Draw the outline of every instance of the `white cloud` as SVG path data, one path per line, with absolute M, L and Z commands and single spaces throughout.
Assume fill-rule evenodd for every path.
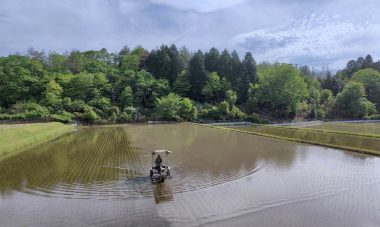
M 342 59 L 350 58 L 380 51 L 380 23 L 371 21 L 361 22 L 356 23 L 340 20 L 340 15 L 328 16 L 322 15 L 320 16 L 313 15 L 294 20 L 289 25 L 266 29 L 261 29 L 235 36 L 231 41 L 232 45 L 237 46 L 246 50 L 252 50 L 256 56 L 263 60 L 286 62 L 319 66 L 328 64 L 333 67 L 341 67 Z
M 378 13 L 380 8 L 378 2 L 373 0 L 322 0 L 318 2 L 299 0 L 106 0 L 0 0 L 0 56 L 18 51 L 23 53 L 30 45 L 38 49 L 53 50 L 61 52 L 75 48 L 80 50 L 106 48 L 111 51 L 116 51 L 126 44 L 131 47 L 140 44 L 149 49 L 165 44 L 174 43 L 178 46 L 186 45 L 192 51 L 199 49 L 206 50 L 214 46 L 220 49 L 237 50 L 243 57 L 244 51 L 252 51 L 258 61 L 264 60 L 319 65 L 341 65 L 348 60 L 370 53 L 376 60 L 380 51 L 380 17 Z M 330 16 L 320 16 L 306 17 L 291 21 L 296 16 L 309 15 L 313 13 L 319 15 L 325 14 Z
M 229 8 L 242 3 L 246 2 L 248 0 L 148 0 L 152 3 L 156 4 L 160 4 L 176 8 L 182 10 L 194 10 L 200 12 L 210 12 L 218 10 L 223 9 Z

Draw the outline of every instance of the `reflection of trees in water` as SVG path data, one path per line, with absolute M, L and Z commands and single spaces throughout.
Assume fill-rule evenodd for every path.
M 173 195 L 172 191 L 168 183 L 158 183 L 154 185 L 154 196 L 155 202 L 156 204 L 161 203 L 173 201 L 174 198 Z
M 126 176 L 136 175 L 136 170 L 140 171 L 139 158 L 132 148 L 130 143 L 129 136 L 122 128 L 93 128 L 89 129 L 82 129 L 76 134 L 68 135 L 54 141 L 36 147 L 17 156 L 14 156 L 1 162 L 0 169 L 2 175 L 0 179 L 0 189 L 3 193 L 9 190 L 19 190 L 25 187 L 39 187 L 48 188 L 53 187 L 58 184 L 85 184 L 98 183 L 117 180 L 122 172 Z
M 176 151 L 176 153 L 181 152 L 183 148 L 191 145 L 198 132 L 198 127 L 193 125 L 183 124 L 163 124 L 161 125 L 135 125 L 126 127 L 130 134 L 136 144 L 141 146 L 141 151 L 149 151 L 155 149 L 166 149 Z
M 188 171 L 193 171 L 199 174 L 210 173 L 213 175 L 224 175 L 235 174 L 240 171 L 251 171 L 257 167 L 257 162 L 263 160 L 271 160 L 277 165 L 291 165 L 295 155 L 294 150 L 294 145 L 285 142 L 239 133 L 186 124 L 178 125 L 165 125 L 141 126 L 132 126 L 129 130 L 134 138 L 140 149 L 144 151 L 159 148 L 170 149 L 174 151 L 172 164 L 183 163 Z M 186 174 L 196 174 L 187 172 Z
M 133 139 L 133 143 L 137 146 L 139 152 L 150 158 L 149 150 L 158 149 L 168 149 L 174 151 L 170 158 L 170 164 L 174 178 L 169 182 L 173 184 L 173 190 L 178 191 L 185 189 L 189 189 L 207 186 L 228 181 L 245 176 L 259 170 L 264 162 L 272 162 L 278 166 L 291 166 L 295 157 L 295 144 L 287 142 L 249 135 L 188 124 L 170 124 L 166 125 L 129 125 L 125 127 Z

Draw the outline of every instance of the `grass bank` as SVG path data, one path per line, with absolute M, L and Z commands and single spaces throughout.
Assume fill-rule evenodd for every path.
M 311 130 L 288 127 L 268 126 L 261 125 L 246 127 L 224 127 L 208 125 L 203 125 L 210 127 L 226 130 L 235 131 L 237 132 L 279 139 L 324 146 L 357 152 L 380 156 L 380 138 L 376 135 L 367 135 L 347 133 L 329 131 L 315 130 Z
M 5 125 L 0 125 L 0 161 L 6 158 L 19 153 L 32 146 L 57 138 L 62 135 L 73 131 L 73 127 L 71 126 L 56 122 L 49 123 L 39 123 L 27 124 Z
M 373 137 L 373 136 L 378 137 L 380 138 L 380 123 L 350 123 L 352 124 L 346 123 L 324 123 L 319 125 L 307 126 L 302 129 L 320 130 L 329 131 L 335 131 L 345 133 L 361 135 Z

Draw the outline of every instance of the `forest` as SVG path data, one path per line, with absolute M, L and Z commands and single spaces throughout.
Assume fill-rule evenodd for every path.
M 262 123 L 275 120 L 310 119 L 380 119 L 380 61 L 375 62 L 370 55 L 349 61 L 346 67 L 333 73 L 327 70 L 319 71 L 306 66 L 265 62 L 257 64 L 252 53 L 247 52 L 241 59 L 237 52 L 212 48 L 208 51 L 189 52 L 185 47 L 178 48 L 174 45 L 163 45 L 159 48 L 149 51 L 140 46 L 131 49 L 125 46 L 117 53 L 110 53 L 106 49 L 83 51 L 75 50 L 63 53 L 51 52 L 47 53 L 29 48 L 25 54 L 15 54 L 0 58 L 0 120 L 11 121 L 58 121 L 67 123 L 75 121 L 93 123 L 138 122 L 153 120 L 187 121 L 244 120 Z

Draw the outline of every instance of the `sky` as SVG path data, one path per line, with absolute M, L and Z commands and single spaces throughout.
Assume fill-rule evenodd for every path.
M 200 49 L 205 51 L 213 47 L 220 49 L 236 50 L 242 57 L 247 50 L 252 52 L 257 62 L 267 61 L 272 62 L 280 62 L 317 67 L 328 67 L 333 70 L 344 67 L 349 60 L 370 54 L 377 60 L 380 56 L 380 5 L 378 0 L 227 0 L 0 0 L 0 57 L 16 53 L 24 53 L 30 47 L 40 50 L 61 52 L 75 49 L 83 50 L 107 48 L 110 52 L 116 52 L 126 45 L 130 47 L 141 45 L 149 50 L 157 48 L 162 44 L 175 44 L 180 47 L 185 46 L 192 51 Z

